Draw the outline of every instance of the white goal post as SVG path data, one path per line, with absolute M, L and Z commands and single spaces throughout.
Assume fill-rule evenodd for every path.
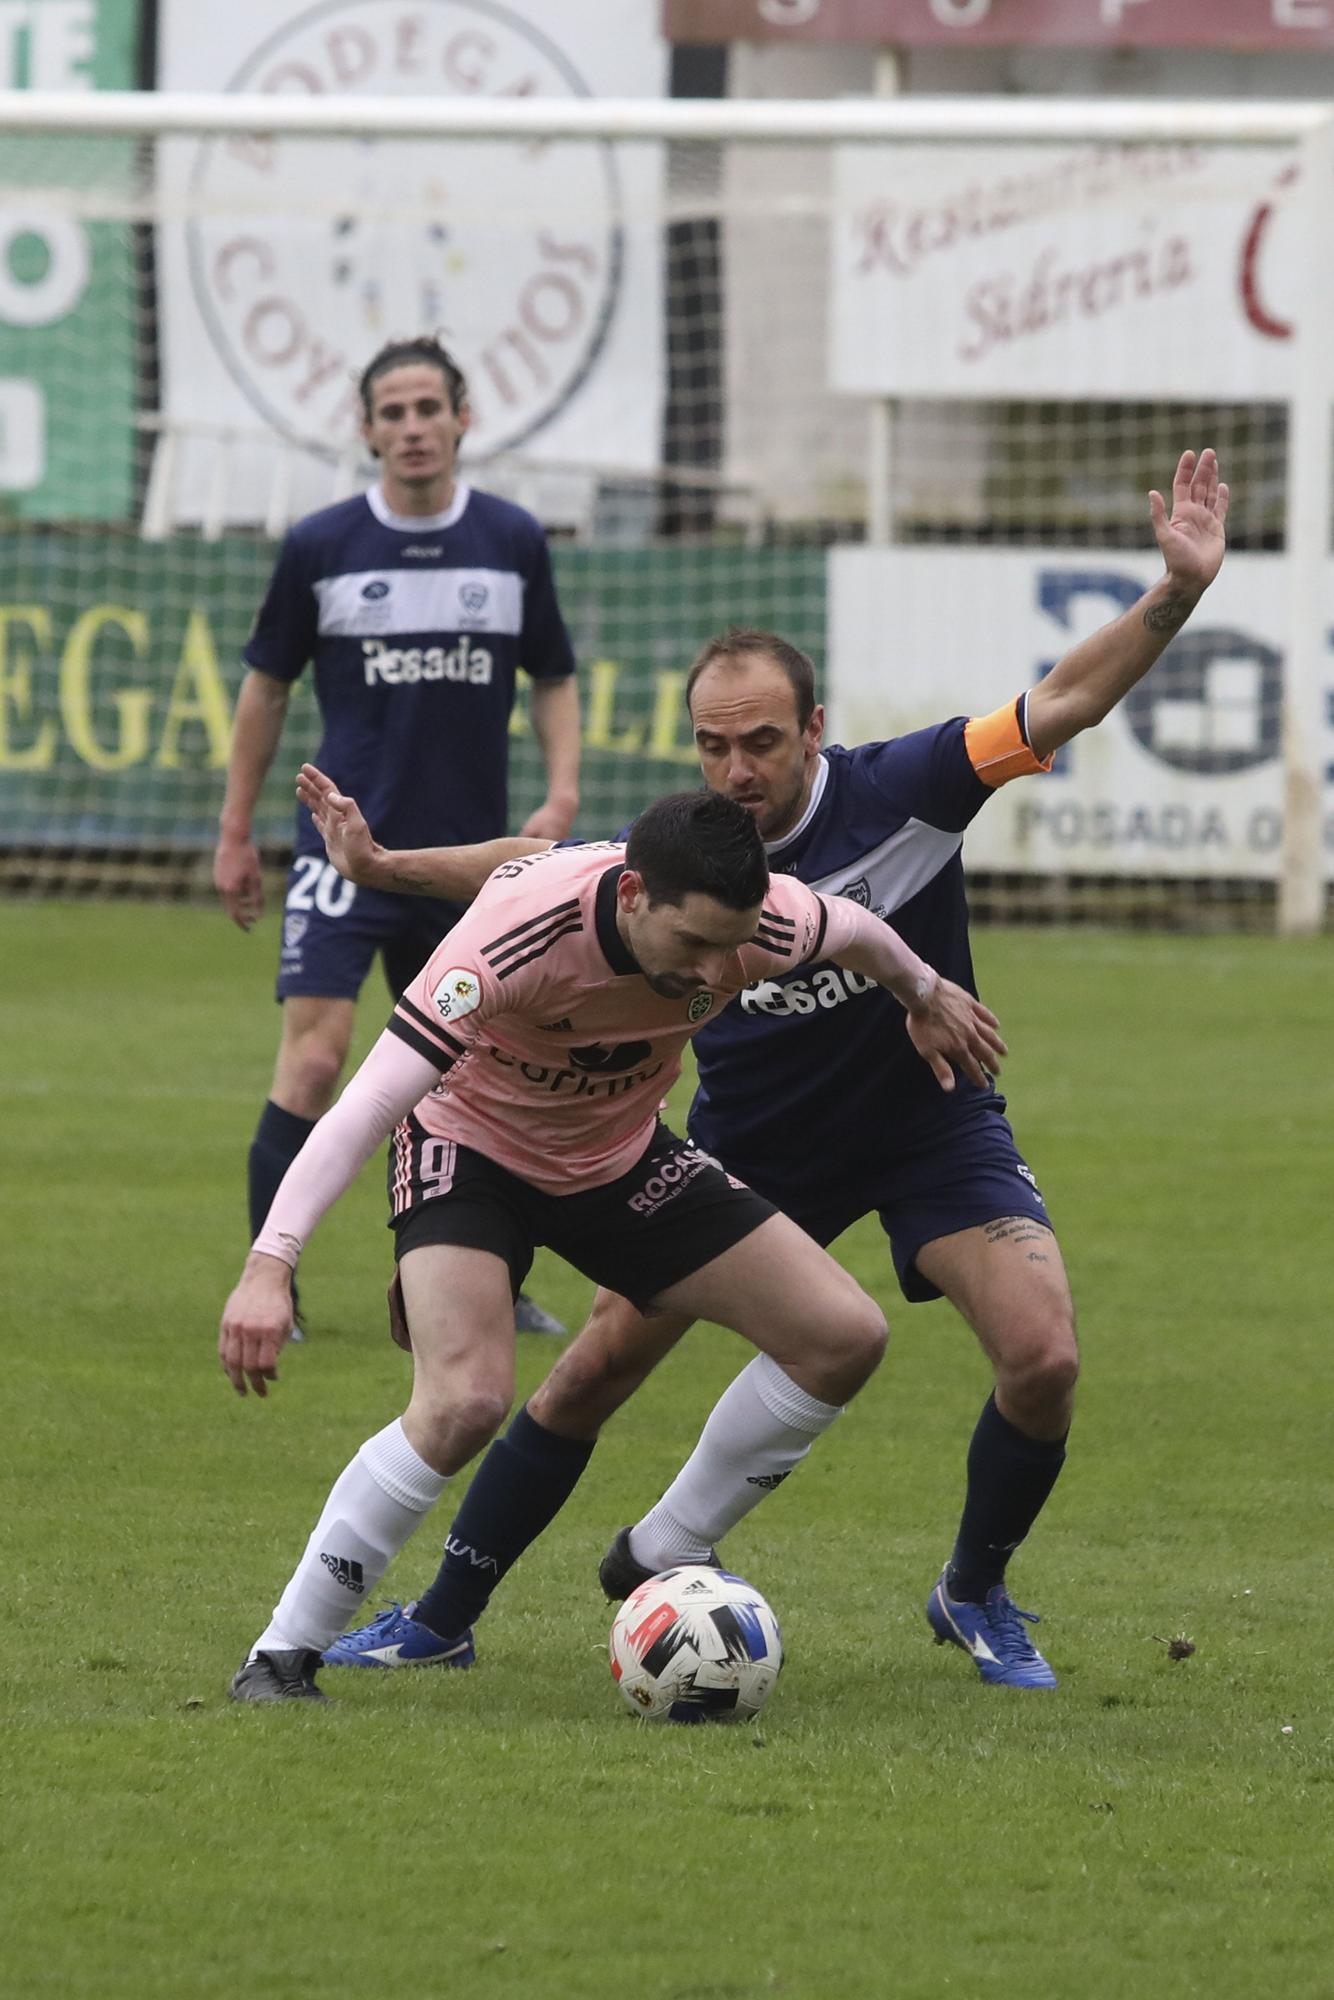
M 182 458 L 191 442 L 209 447 L 209 496 L 177 517 L 188 532 L 223 538 L 234 513 L 236 485 L 252 475 L 230 472 L 219 438 L 244 466 L 244 453 L 266 428 L 255 419 L 254 434 L 201 408 L 196 426 L 167 402 L 162 385 L 179 366 L 156 325 L 145 332 L 142 318 L 166 308 L 173 270 L 169 230 L 208 221 L 209 203 L 245 209 L 238 181 L 219 173 L 210 184 L 200 163 L 206 141 L 230 144 L 234 159 L 284 140 L 312 150 L 348 139 L 386 149 L 401 145 L 528 149 L 524 157 L 570 164 L 570 172 L 549 172 L 555 216 L 578 200 L 602 200 L 603 186 L 575 170 L 582 149 L 601 148 L 608 176 L 622 172 L 616 163 L 654 151 L 659 163 L 650 203 L 655 242 L 673 224 L 704 214 L 732 233 L 729 281 L 718 284 L 701 322 L 718 352 L 731 391 L 724 416 L 697 419 L 711 434 L 710 452 L 694 453 L 690 435 L 660 463 L 643 443 L 632 445 L 633 422 L 607 442 L 579 505 L 571 501 L 568 525 L 577 544 L 651 542 L 663 519 L 662 490 L 689 496 L 709 488 L 708 532 L 718 550 L 749 553 L 769 536 L 778 544 L 800 542 L 810 522 L 783 516 L 784 486 L 791 487 L 790 460 L 765 484 L 766 453 L 774 450 L 771 375 L 786 366 L 810 367 L 812 355 L 829 375 L 811 386 L 827 429 L 839 395 L 870 442 L 863 483 L 849 499 L 850 478 L 828 474 L 819 497 L 819 519 L 805 540 L 829 551 L 830 632 L 846 632 L 859 604 L 893 585 L 853 573 L 873 562 L 879 542 L 899 543 L 919 572 L 939 553 L 965 564 L 972 546 L 987 550 L 998 594 L 1009 588 L 1002 568 L 1024 545 L 1032 522 L 1034 545 L 1050 546 L 1063 518 L 1074 521 L 1069 548 L 1097 548 L 1096 531 L 1070 513 L 1069 494 L 1043 514 L 1037 502 L 1048 453 L 1041 426 L 1075 421 L 1050 414 L 1082 406 L 1095 413 L 1087 435 L 1099 446 L 1119 447 L 1114 404 L 1130 405 L 1157 453 L 1164 424 L 1145 413 L 1156 403 L 1173 411 L 1218 403 L 1245 410 L 1235 429 L 1243 461 L 1277 409 L 1287 448 L 1266 459 L 1267 515 L 1252 507 L 1250 541 L 1254 593 L 1272 605 L 1272 629 L 1282 661 L 1278 713 L 1262 716 L 1264 740 L 1281 756 L 1281 813 L 1267 814 L 1268 880 L 1277 886 L 1277 921 L 1284 932 L 1311 932 L 1323 926 L 1330 869 L 1327 791 L 1331 763 L 1330 626 L 1334 620 L 1330 544 L 1331 496 L 1334 491 L 1334 229 L 1334 107 L 1320 104 L 905 97 L 823 102 L 654 100 L 414 95 L 287 94 L 51 93 L 19 91 L 0 96 L 0 154 L 5 168 L 0 213 L 6 255 L 22 229 L 40 229 L 41 218 L 63 212 L 157 234 L 154 298 L 137 297 L 140 405 L 134 416 L 140 467 L 133 504 L 139 537 L 162 539 Z M 1289 163 L 1283 200 L 1286 255 L 1301 275 L 1297 308 L 1282 326 L 1272 314 L 1266 356 L 1282 361 L 1271 375 L 1258 360 L 1248 382 L 1245 343 L 1239 344 L 1223 388 L 1212 387 L 1214 335 L 1208 324 L 1197 328 L 1198 353 L 1177 355 L 1159 383 L 1146 353 L 1136 354 L 1134 325 L 1121 337 L 1125 382 L 1106 389 L 1018 389 L 1007 375 L 983 398 L 962 390 L 946 366 L 938 390 L 930 388 L 933 342 L 945 361 L 943 335 L 929 325 L 915 332 L 908 322 L 932 280 L 924 269 L 943 232 L 958 242 L 1000 231 L 995 212 L 968 208 L 974 189 L 949 208 L 932 241 L 923 222 L 907 260 L 891 241 L 887 255 L 912 282 L 901 284 L 892 302 L 867 308 L 886 330 L 883 377 L 850 351 L 864 322 L 847 317 L 827 265 L 801 261 L 818 222 L 821 258 L 840 223 L 830 188 L 860 185 L 867 177 L 851 158 L 860 150 L 863 162 L 903 162 L 910 147 L 926 162 L 975 148 L 979 161 L 1005 149 L 1031 160 L 1035 148 L 1066 149 L 1057 157 L 1084 162 L 1085 180 L 1065 198 L 1025 167 L 1027 215 L 1045 222 L 1066 199 L 1060 227 L 1083 227 L 1075 206 L 1085 200 L 1094 219 L 1121 197 L 1110 186 L 1116 160 L 1142 157 L 1143 149 L 1169 149 L 1176 180 L 1156 202 L 1193 201 L 1196 216 L 1250 201 L 1256 218 L 1246 242 L 1251 255 L 1268 208 L 1254 203 L 1243 171 L 1226 188 L 1190 182 L 1190 161 L 1276 152 Z M 1171 286 L 1155 262 L 1160 245 L 1149 223 L 1134 247 L 1090 264 L 1082 273 L 1059 273 L 1057 252 L 1041 250 L 1036 266 L 1041 290 L 1001 295 L 973 271 L 973 309 L 989 340 L 1015 345 L 1013 312 L 1089 320 L 1078 336 L 1091 342 L 1108 337 L 1100 325 L 1124 299 Z M 11 766 L 26 788 L 17 819 L 2 830 L 11 843 L 27 812 L 41 820 L 51 801 L 40 750 L 47 741 L 38 679 L 32 679 L 52 620 L 38 618 L 28 631 L 26 654 L 14 653 L 1 671 L 10 712 Z M 582 447 L 567 418 L 565 431 L 544 415 L 500 441 L 479 476 L 510 490 L 543 510 L 543 495 L 575 489 Z M 1243 747 L 1246 705 L 1258 702 L 1241 687 L 1242 653 L 1217 668 L 1218 685 L 1237 687 L 1222 735 L 1201 736 L 1189 693 L 1158 721 L 1168 758 L 1193 773 L 1240 773 L 1261 758 Z M 688 763 L 688 750 L 668 726 L 667 710 L 677 690 L 661 688 L 680 658 L 674 655 L 641 722 L 624 723 L 607 689 L 616 679 L 593 680 L 594 726 L 609 754 L 633 742 L 663 766 Z M 77 647 L 68 687 L 62 678 L 62 725 L 83 736 L 92 766 L 111 772 L 126 749 L 137 694 L 121 690 L 116 734 L 98 721 L 87 690 L 90 669 L 85 658 L 80 685 Z M 974 537 L 952 515 L 937 538 L 931 528 L 932 462 L 948 460 L 962 435 L 969 439 Z M 513 328 L 484 355 L 492 382 L 512 388 L 555 368 L 540 312 L 532 339 Z M 328 190 L 329 215 L 354 238 L 360 217 L 384 227 L 387 183 L 369 191 L 350 182 Z M 573 285 L 579 251 L 554 221 L 547 226 L 546 311 L 553 316 Z M 250 505 L 249 520 L 258 531 L 275 532 L 292 502 L 289 452 Z M 316 196 L 300 175 L 266 190 L 269 203 L 291 200 L 274 237 L 293 241 Z M 841 688 L 841 655 L 830 660 L 830 694 L 836 717 L 851 731 L 863 714 L 854 672 Z M 280 415 L 272 420 L 298 458 L 326 445 L 317 419 L 303 432 Z M 637 523 L 620 513 L 607 528 L 606 494 L 614 490 L 621 505 L 636 481 L 653 491 Z M 240 275 L 276 255 L 257 236 L 239 236 L 229 269 Z M 748 283 L 763 297 L 771 335 L 757 346 L 754 317 L 745 336 L 735 330 L 747 321 L 740 295 Z M 1008 468 L 1021 457 L 1032 485 L 1014 519 L 1005 514 Z M 0 523 L 30 536 L 60 517 L 32 503 Z M 1069 832 L 1075 871 L 1096 873 L 1093 831 Z M 787 361 L 784 311 L 819 327 Z M 505 205 L 518 201 L 517 182 L 506 181 L 495 194 L 495 231 L 515 222 Z M 181 791 L 162 810 L 162 838 L 191 819 Z M 142 653 L 142 624 L 131 609 L 119 628 L 129 654 Z M 61 794 L 49 823 L 63 827 L 79 821 L 79 801 Z M 170 772 L 182 768 L 182 723 L 158 761 Z M 1181 864 L 1184 878 L 1230 872 L 1206 857 Z M 1098 486 L 1096 462 L 1066 476 L 1067 488 Z M 717 620 L 713 598 L 701 585 L 699 637 Z M 113 845 L 108 820 L 89 806 L 82 819 Z M 186 690 L 197 723 L 209 698 L 201 683 Z M 1080 457 L 1077 427 L 1061 435 L 1061 449 L 1072 463 Z M 1022 837 L 998 867 L 1024 873 Z M 344 445 L 332 477 L 348 481 L 356 469 Z M 592 350 L 569 380 L 582 390 L 594 361 Z M 790 224 L 795 248 L 786 273 L 780 232 Z M 905 454 L 916 454 L 916 486 L 906 495 Z M 609 788 L 604 802 L 609 813 L 632 801 Z M 679 581 L 662 586 L 672 606 L 679 609 Z M 755 408 L 744 403 L 747 378 L 754 376 Z M 1202 819 L 1201 843 L 1222 840 Z M 218 373 L 236 372 L 235 361 L 224 353 Z M 60 154 L 73 142 L 81 157 L 72 164 Z M 1158 462 L 1157 484 L 1170 478 L 1171 465 Z M 484 228 L 489 219 L 484 209 L 467 227 Z M 921 643 L 929 648 L 933 627 L 921 624 Z M 542 439 L 560 441 L 543 460 Z M 746 612 L 745 588 L 737 596 L 738 616 Z M 82 726 L 69 721 L 85 700 Z M 28 406 L 16 396 L 14 423 Z M 0 442 L 0 510 L 5 500 Z M 1183 434 L 1181 445 L 1212 440 Z M 1007 212 L 1004 227 L 1025 224 Z M 682 550 L 695 531 L 687 520 Z M 179 254 L 199 258 L 197 243 Z M 217 786 L 216 754 L 208 784 Z M 663 279 L 650 255 L 653 282 Z M 385 333 L 410 330 L 393 321 Z M 0 440 L 7 412 L 0 406 Z M 1137 372 L 1146 385 L 1135 394 Z

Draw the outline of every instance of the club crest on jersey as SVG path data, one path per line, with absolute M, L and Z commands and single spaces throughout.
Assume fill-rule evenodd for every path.
M 457 1020 L 473 1012 L 481 1002 L 481 987 L 476 975 L 462 968 L 448 970 L 434 990 L 432 997 L 441 1015 L 447 1020 Z
M 290 914 L 284 918 L 283 941 L 286 948 L 293 949 L 299 945 L 307 931 L 309 919 L 304 915 Z
M 885 921 L 889 920 L 886 904 L 874 902 L 871 884 L 867 876 L 863 875 L 850 882 L 837 892 L 842 898 L 870 911 Z
M 390 584 L 382 579 L 373 579 L 364 585 L 360 593 L 363 599 L 372 602 L 377 602 L 387 597 L 390 591 Z
M 460 602 L 464 611 L 474 617 L 480 614 L 486 605 L 489 594 L 488 586 L 484 583 L 474 580 L 463 583 L 459 592 Z
M 714 1002 L 712 993 L 704 990 L 694 995 L 687 1008 L 687 1018 L 693 1024 L 700 1022 L 711 1012 Z

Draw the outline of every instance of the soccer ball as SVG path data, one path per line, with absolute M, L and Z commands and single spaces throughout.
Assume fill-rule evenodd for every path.
M 773 1689 L 783 1662 L 782 1638 L 774 1614 L 763 1596 L 741 1578 L 708 1566 L 679 1566 L 648 1579 L 624 1601 L 613 1623 L 609 1644 L 610 1669 L 629 1708 L 646 1719 L 686 1722 L 747 1720 L 757 1715 Z

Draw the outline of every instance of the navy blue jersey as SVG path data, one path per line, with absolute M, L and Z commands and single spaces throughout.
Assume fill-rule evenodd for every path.
M 989 1094 L 959 1075 L 953 1094 L 944 1094 L 908 1038 L 904 1008 L 878 984 L 827 963 L 760 982 L 746 990 L 694 1039 L 700 1084 L 689 1119 L 690 1138 L 741 1177 L 754 1180 L 771 1199 L 800 1206 L 824 1175 L 866 1172 L 935 1136 Z M 964 831 L 998 783 L 1041 767 L 1026 745 L 1022 698 L 989 718 L 952 720 L 884 743 L 825 750 L 802 822 L 768 849 L 771 872 L 792 874 L 823 893 L 847 895 L 887 920 L 937 971 L 975 993 L 961 855 Z
M 557 605 L 545 537 L 539 523 L 523 509 L 461 483 L 446 514 L 413 518 L 390 514 L 379 488 L 308 516 L 288 531 L 244 656 L 249 666 L 289 683 L 312 661 L 324 730 L 316 760 L 342 790 L 354 796 L 379 839 L 393 847 L 464 844 L 505 833 L 508 729 L 518 667 L 535 678 L 560 678 L 575 670 L 571 644 Z M 323 853 L 323 846 L 306 809 L 298 808 L 296 853 Z

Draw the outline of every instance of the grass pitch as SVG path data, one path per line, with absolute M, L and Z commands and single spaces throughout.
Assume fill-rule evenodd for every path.
M 313 1331 L 267 1404 L 234 1399 L 213 1358 L 215 1321 L 244 1249 L 242 1162 L 273 1058 L 272 924 L 248 941 L 207 913 L 126 906 L 1 907 L 6 1359 L 0 1993 L 100 2000 L 377 1993 L 539 2000 L 758 2000 L 758 1996 L 1241 1996 L 1333 1993 L 1334 1734 L 1328 1693 L 1331 1581 L 1331 943 L 983 932 L 979 968 L 1015 1051 L 1006 1079 L 1018 1133 L 1056 1217 L 1079 1303 L 1086 1372 L 1067 1472 L 1012 1578 L 1062 1679 L 1055 1696 L 983 1689 L 963 1656 L 931 1647 L 921 1605 L 953 1537 L 967 1439 L 988 1384 L 980 1355 L 947 1306 L 904 1308 L 879 1234 L 862 1224 L 839 1251 L 891 1310 L 889 1361 L 800 1473 L 731 1538 L 728 1558 L 771 1596 L 786 1632 L 789 1666 L 758 1727 L 676 1732 L 624 1716 L 607 1673 L 595 1564 L 612 1530 L 659 1493 L 743 1352 L 732 1336 L 699 1329 L 609 1430 L 573 1503 L 517 1570 L 481 1629 L 475 1673 L 328 1675 L 329 1709 L 235 1710 L 225 1684 L 288 1573 L 335 1471 L 401 1405 L 406 1365 L 384 1336 L 382 1290 L 390 1253 L 377 1166 L 324 1226 L 303 1272 Z M 410 1595 L 432 1571 L 449 1499 L 386 1580 Z M 589 1287 L 544 1257 L 533 1288 L 576 1321 Z M 535 1385 L 555 1349 L 523 1341 L 521 1391 Z M 384 1018 L 379 994 L 362 1008 L 366 1041 Z M 1176 1662 L 1161 1642 L 1183 1633 L 1198 1650 Z

